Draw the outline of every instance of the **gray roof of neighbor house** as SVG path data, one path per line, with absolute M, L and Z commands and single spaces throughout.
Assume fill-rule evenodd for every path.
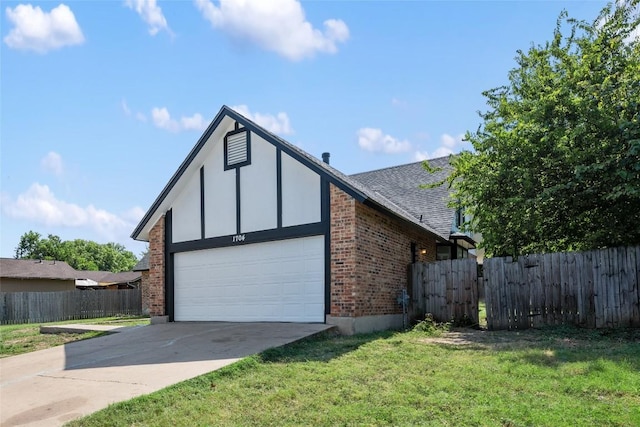
M 77 279 L 89 279 L 101 284 L 129 283 L 138 280 L 141 276 L 140 272 L 133 271 L 121 272 L 117 273 L 106 271 L 77 271 Z
M 400 204 L 400 200 L 392 199 L 393 195 L 390 191 L 385 193 L 339 171 L 328 164 L 263 128 L 227 106 L 223 106 L 202 136 L 159 195 L 133 232 L 130 236 L 137 240 L 143 240 L 151 225 L 157 221 L 159 208 L 166 204 L 165 200 L 175 186 L 204 146 L 209 138 L 226 117 L 232 119 L 265 139 L 278 144 L 283 151 L 300 161 L 308 167 L 325 177 L 327 180 L 359 201 L 386 212 L 423 229 L 438 238 L 445 241 L 449 239 L 450 230 L 438 230 L 425 221 L 421 222 L 419 214 L 415 215 Z M 421 181 L 416 180 L 416 188 Z
M 138 262 L 132 269 L 134 272 L 139 271 L 144 271 L 149 270 L 149 253 L 146 253 Z
M 394 201 L 400 207 L 422 222 L 441 236 L 450 236 L 455 210 L 448 206 L 450 191 L 446 183 L 434 188 L 420 188 L 420 184 L 433 184 L 444 181 L 450 174 L 453 169 L 449 162 L 449 156 L 428 160 L 430 167 L 439 169 L 431 174 L 422 166 L 422 162 L 408 164 L 355 174 L 350 177 L 371 189 Z
M 64 280 L 75 280 L 77 277 L 77 271 L 70 266 L 65 262 L 44 260 L 22 259 L 0 258 L 0 277 L 6 278 L 27 279 L 41 279 Z

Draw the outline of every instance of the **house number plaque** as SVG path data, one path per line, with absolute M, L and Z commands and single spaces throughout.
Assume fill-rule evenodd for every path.
M 245 234 L 238 234 L 240 235 L 236 235 L 232 236 L 232 242 L 234 243 L 241 242 L 245 241 Z

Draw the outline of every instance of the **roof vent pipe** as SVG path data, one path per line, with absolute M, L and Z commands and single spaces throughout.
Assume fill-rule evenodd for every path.
M 324 163 L 328 164 L 330 163 L 329 158 L 330 158 L 330 154 L 329 152 L 326 152 L 322 153 L 322 159 Z

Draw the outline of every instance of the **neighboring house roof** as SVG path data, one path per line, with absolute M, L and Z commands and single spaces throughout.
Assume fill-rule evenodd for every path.
M 140 271 L 145 271 L 149 270 L 149 255 L 147 252 L 133 268 L 134 273 L 135 272 Z
M 77 279 L 87 279 L 96 282 L 101 285 L 105 285 L 121 283 L 128 283 L 136 281 L 141 277 L 141 273 L 133 271 L 115 273 L 107 271 L 77 271 Z
M 165 211 L 168 210 L 181 188 L 180 178 L 186 173 L 196 173 L 199 168 L 198 159 L 202 160 L 204 155 L 201 151 L 211 137 L 222 138 L 226 133 L 226 129 L 236 122 L 263 138 L 276 144 L 286 153 L 327 179 L 331 183 L 361 202 L 373 206 L 414 225 L 419 227 L 444 241 L 448 241 L 450 230 L 440 231 L 429 224 L 412 213 L 394 199 L 389 198 L 385 193 L 377 189 L 371 188 L 357 179 L 350 177 L 258 125 L 227 106 L 223 106 L 195 146 L 166 185 L 131 235 L 134 240 L 148 240 L 148 234 L 151 228 Z
M 78 272 L 65 262 L 44 260 L 22 259 L 0 258 L 0 277 L 5 278 L 30 279 L 75 280 Z
M 439 169 L 437 172 L 431 173 L 424 169 L 421 162 L 402 165 L 351 175 L 350 177 L 394 202 L 403 209 L 435 231 L 438 235 L 450 237 L 455 211 L 456 210 L 448 206 L 450 191 L 446 183 L 434 188 L 420 188 L 420 184 L 433 184 L 444 181 L 454 169 L 449 163 L 449 156 L 428 160 L 431 167 Z

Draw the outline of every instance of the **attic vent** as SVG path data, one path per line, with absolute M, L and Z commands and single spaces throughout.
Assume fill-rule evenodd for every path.
M 225 164 L 224 168 L 226 170 L 251 164 L 250 141 L 250 132 L 246 129 L 238 129 L 230 132 L 226 134 L 224 141 Z

